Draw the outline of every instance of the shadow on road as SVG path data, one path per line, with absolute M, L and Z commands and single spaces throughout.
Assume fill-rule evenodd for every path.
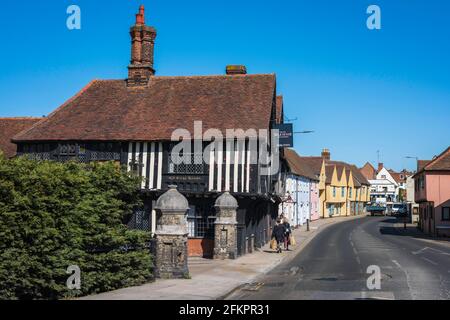
M 419 230 L 417 226 L 414 226 L 408 223 L 404 229 L 404 223 L 402 218 L 391 217 L 384 220 L 380 221 L 380 223 L 391 224 L 391 226 L 380 226 L 379 230 L 381 234 L 385 235 L 413 237 L 413 238 L 433 240 L 445 241 L 450 242 L 450 238 L 443 238 L 441 237 L 437 238 L 426 234 Z

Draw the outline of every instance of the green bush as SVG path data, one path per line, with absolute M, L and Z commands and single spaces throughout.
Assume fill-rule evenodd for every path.
M 112 163 L 94 164 L 43 162 L 32 161 L 22 158 L 7 160 L 0 155 L 0 299 L 60 299 L 102 292 L 123 287 L 141 284 L 152 279 L 152 262 L 150 252 L 144 246 L 149 239 L 148 233 L 128 229 L 124 223 L 132 213 L 133 209 L 141 205 L 136 178 L 129 175 Z M 78 265 L 81 270 L 81 290 L 69 290 L 65 284 L 69 276 L 66 272 L 69 265 Z M 132 246 L 135 250 L 123 250 L 123 246 Z

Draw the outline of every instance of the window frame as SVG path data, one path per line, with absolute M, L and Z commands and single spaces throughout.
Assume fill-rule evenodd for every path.
M 441 221 L 450 221 L 450 207 L 444 207 L 442 208 L 441 217 Z M 444 216 L 446 210 L 447 212 L 448 216 L 445 220 Z

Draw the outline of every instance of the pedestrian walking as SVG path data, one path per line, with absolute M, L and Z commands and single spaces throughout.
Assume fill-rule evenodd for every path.
M 280 219 L 279 218 L 276 222 L 276 224 L 273 229 L 272 234 L 272 239 L 275 239 L 277 243 L 277 249 L 276 247 L 277 253 L 281 253 L 282 251 L 282 244 L 284 243 L 285 233 L 285 228 L 282 220 Z
M 284 247 L 286 251 L 289 251 L 290 240 L 292 232 L 291 227 L 289 221 L 287 217 L 286 216 L 283 220 L 283 224 L 285 231 L 284 243 Z

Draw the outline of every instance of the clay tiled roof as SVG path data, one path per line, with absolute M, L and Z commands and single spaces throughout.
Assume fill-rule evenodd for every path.
M 373 165 L 368 162 L 360 169 L 360 171 L 365 178 L 369 180 L 371 179 L 375 179 L 376 175 L 376 170 L 373 166 Z
M 85 140 L 138 141 L 171 140 L 172 131 L 178 128 L 188 129 L 193 135 L 194 121 L 203 121 L 203 131 L 212 128 L 222 130 L 225 135 L 225 129 L 268 129 L 275 99 L 275 74 L 265 75 L 238 75 L 179 77 L 152 77 L 148 86 L 128 88 L 125 80 L 95 80 L 79 93 L 34 127 L 14 137 L 14 141 L 26 141 Z
M 336 166 L 338 177 L 338 179 L 341 179 L 343 168 L 346 168 L 347 179 L 351 170 L 354 180 L 354 184 L 358 187 L 362 185 L 370 186 L 369 182 L 355 165 L 340 161 L 325 160 L 326 182 L 327 184 L 331 183 L 332 176 L 335 166 Z M 316 175 L 320 175 L 323 159 L 322 157 L 302 157 Z
M 370 184 L 369 182 L 355 165 L 340 161 L 327 161 L 327 163 L 332 164 L 334 164 L 338 166 L 338 168 L 342 168 L 345 167 L 347 171 L 347 177 L 349 177 L 349 174 L 351 170 L 354 181 L 355 186 L 365 185 L 369 186 Z M 338 171 L 339 175 L 340 173 L 339 177 L 340 179 L 342 172 L 342 170 Z
M 323 158 L 321 157 L 302 157 L 304 160 L 306 162 L 316 175 L 320 175 L 323 162 Z
M 29 128 L 42 119 L 43 118 L 0 118 L 0 149 L 8 159 L 16 155 L 17 146 L 11 142 L 12 137 L 25 130 Z
M 282 123 L 283 121 L 283 96 L 277 96 L 276 99 L 276 123 Z
M 431 161 L 429 160 L 418 160 L 418 171 L 422 171 L 422 169 Z
M 388 171 L 391 175 L 393 179 L 394 179 L 396 183 L 401 183 L 402 181 L 401 176 L 400 178 L 400 173 L 398 173 L 392 170 L 388 170 Z
M 296 175 L 308 178 L 312 180 L 314 180 L 318 181 L 318 175 L 315 174 L 314 171 L 308 164 L 304 157 L 299 156 L 293 149 L 284 149 L 284 156 L 287 162 L 292 173 L 296 174 Z
M 326 184 L 331 184 L 332 180 L 332 178 L 335 167 L 334 165 L 326 165 L 325 167 L 326 181 L 325 179 Z M 338 174 L 338 179 L 342 178 L 339 175 Z
M 445 171 L 450 170 L 450 145 L 446 150 L 432 160 L 427 163 L 423 168 L 423 170 L 428 171 Z
M 359 185 L 363 185 L 370 186 L 370 182 L 368 180 L 362 173 L 355 165 L 351 165 L 353 176 L 354 179 L 358 181 L 358 183 L 356 181 L 355 183 L 356 187 L 359 183 Z

